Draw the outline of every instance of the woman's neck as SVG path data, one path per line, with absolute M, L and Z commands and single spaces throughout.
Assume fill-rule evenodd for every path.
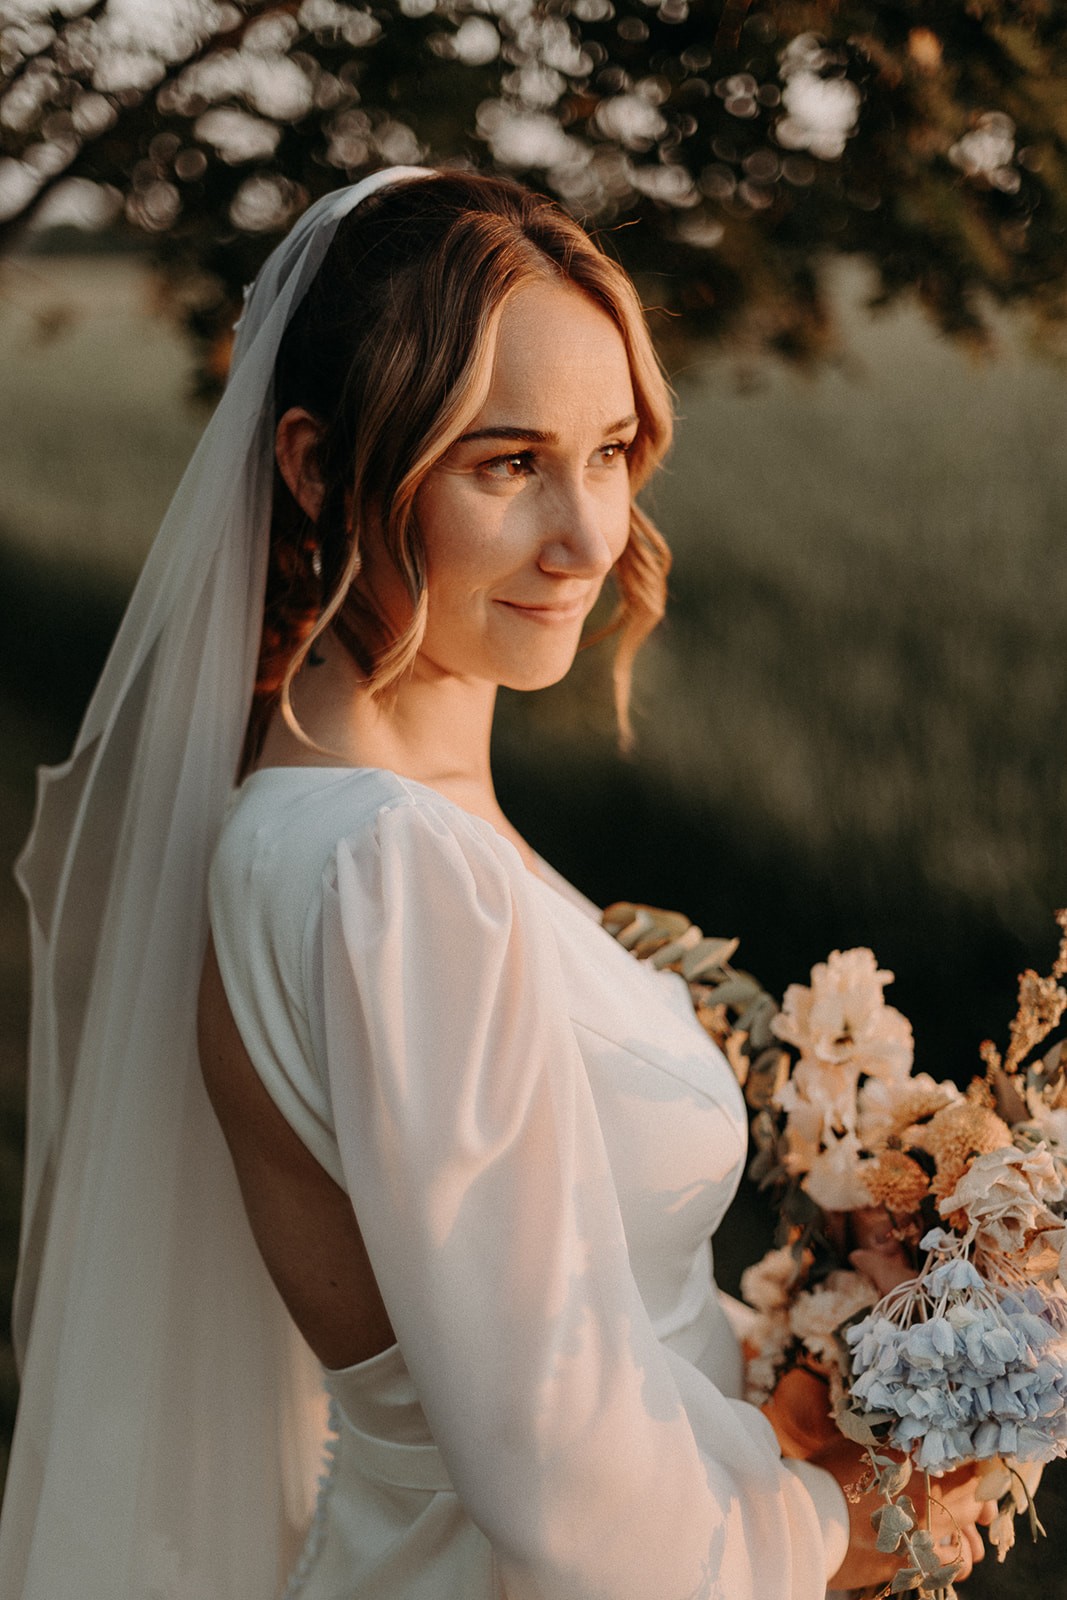
M 503 821 L 494 791 L 490 766 L 490 740 L 496 693 L 493 683 L 450 677 L 421 662 L 392 695 L 373 697 L 349 653 L 335 637 L 329 634 L 316 646 L 317 665 L 304 667 L 293 687 L 293 707 L 298 723 L 313 745 L 304 744 L 278 711 L 272 716 L 257 766 L 343 766 L 384 768 L 438 790 L 456 803 L 498 825 Z

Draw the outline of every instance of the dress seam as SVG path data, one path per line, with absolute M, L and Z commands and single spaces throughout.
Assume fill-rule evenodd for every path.
M 340 1411 L 337 1401 L 331 1396 L 329 1402 L 326 1438 L 324 1442 L 322 1467 L 318 1480 L 316 1502 L 306 1537 L 282 1596 L 282 1600 L 297 1600 L 304 1589 L 325 1543 L 328 1505 L 337 1478 L 340 1450 Z

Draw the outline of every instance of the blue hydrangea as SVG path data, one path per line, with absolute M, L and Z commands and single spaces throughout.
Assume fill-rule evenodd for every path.
M 845 1331 L 852 1358 L 852 1399 L 865 1410 L 891 1413 L 888 1442 L 910 1454 L 919 1468 L 941 1473 L 970 1460 L 1001 1456 L 1043 1462 L 1067 1453 L 1067 1344 L 1059 1305 L 1033 1285 L 1010 1289 L 985 1282 L 970 1261 L 949 1252 L 955 1241 L 937 1229 L 922 1241 L 934 1254 L 933 1263 L 920 1278 L 889 1293 L 864 1319 Z

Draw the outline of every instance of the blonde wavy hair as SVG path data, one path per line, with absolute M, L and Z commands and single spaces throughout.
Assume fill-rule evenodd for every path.
M 343 221 L 311 288 L 283 338 L 275 374 L 275 416 L 299 406 L 321 422 L 316 465 L 326 493 L 314 523 L 296 505 L 277 468 L 262 641 L 244 762 L 254 759 L 275 706 L 302 739 L 291 701 L 292 682 L 328 627 L 342 639 L 377 695 L 389 694 L 409 670 L 420 647 L 427 619 L 426 561 L 414 506 L 421 483 L 478 412 L 488 392 L 499 317 L 510 296 L 532 281 L 564 281 L 582 291 L 611 317 L 627 346 L 639 426 L 628 461 L 633 496 L 643 487 L 670 447 L 672 429 L 671 397 L 648 333 L 639 299 L 626 273 L 559 206 L 507 179 L 457 172 L 442 172 L 382 189 Z M 670 551 L 648 516 L 632 501 L 628 542 L 613 571 L 618 600 L 613 618 L 586 644 L 615 633 L 614 697 L 621 744 L 633 742 L 629 706 L 634 657 L 664 613 Z M 410 600 L 410 617 L 398 634 L 359 583 L 365 537 L 373 527 Z

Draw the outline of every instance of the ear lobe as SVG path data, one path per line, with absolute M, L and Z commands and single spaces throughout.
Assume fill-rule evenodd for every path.
M 325 487 L 319 471 L 317 452 L 322 430 L 319 421 L 303 408 L 294 407 L 283 414 L 277 426 L 275 438 L 275 455 L 280 472 L 295 501 L 313 523 L 318 521 L 325 495 Z

